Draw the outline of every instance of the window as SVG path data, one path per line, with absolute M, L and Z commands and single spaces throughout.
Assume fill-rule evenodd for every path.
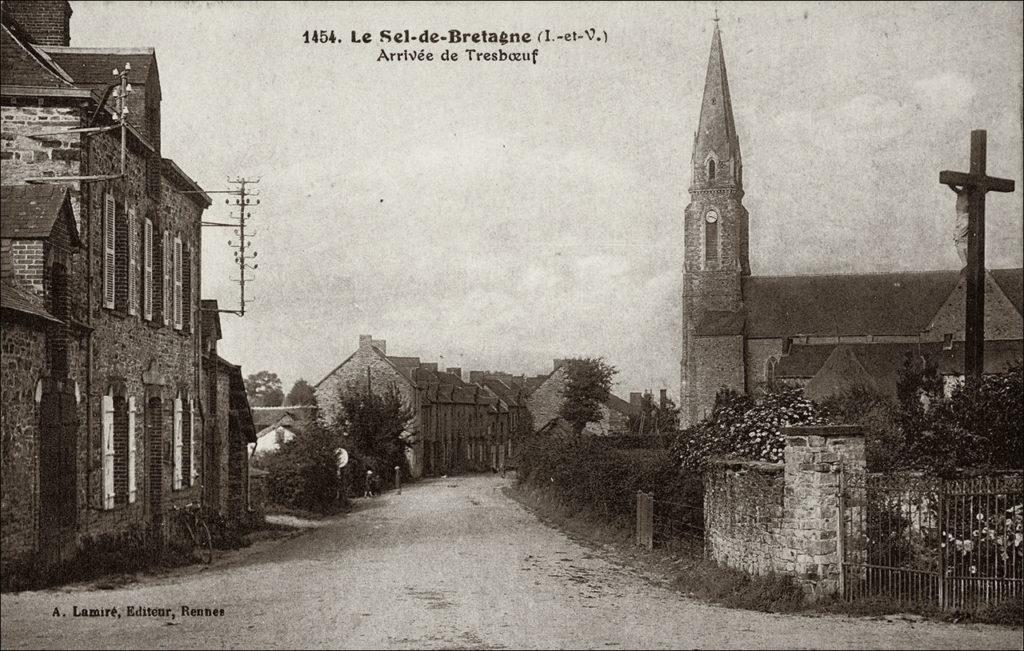
M 176 491 L 182 488 L 182 481 L 183 477 L 182 473 L 183 467 L 182 461 L 183 443 L 182 421 L 183 403 L 180 395 L 173 400 L 173 487 Z
M 128 412 L 128 503 L 135 503 L 137 499 L 137 463 L 136 452 L 137 448 L 136 437 L 136 418 L 137 410 L 135 397 L 129 397 L 127 406 Z
M 943 341 L 943 350 L 953 350 L 953 337 L 952 333 L 945 333 Z
M 774 382 L 775 378 L 775 373 L 778 360 L 777 356 L 771 356 L 765 361 L 764 370 L 764 380 L 767 382 Z
M 115 458 L 114 449 L 114 402 L 112 388 L 101 400 L 102 446 L 103 451 L 102 464 L 103 479 L 102 484 L 102 508 L 111 510 L 114 506 L 114 462 Z
M 138 251 L 139 244 L 138 239 L 138 229 L 135 217 L 134 207 L 128 207 L 127 212 L 127 244 L 126 248 L 127 260 L 127 313 L 137 317 L 139 300 L 138 285 L 138 264 L 139 260 Z
M 716 174 L 716 163 L 714 159 L 709 159 L 707 165 L 707 177 L 709 181 L 715 180 Z
M 153 286 L 154 262 L 153 257 L 154 250 L 153 243 L 153 224 L 151 219 L 147 218 L 144 222 L 143 249 L 144 260 L 143 283 L 143 318 L 146 320 L 153 320 L 153 303 L 154 305 Z
M 194 459 L 192 428 L 191 408 L 192 400 L 183 400 L 182 407 L 182 469 L 181 473 L 183 486 L 192 484 L 192 463 Z
M 718 243 L 719 239 L 718 232 L 718 224 L 717 217 L 712 222 L 710 218 L 715 213 L 709 213 L 709 218 L 705 223 L 705 240 L 704 245 L 705 251 L 704 262 L 712 262 L 718 260 Z
M 104 242 L 103 275 L 103 304 L 105 308 L 113 309 L 115 301 L 115 245 L 116 241 L 115 230 L 115 203 L 113 194 L 108 192 L 104 196 L 103 220 Z
M 180 237 L 175 236 L 173 242 L 173 315 L 174 329 L 181 330 L 183 325 L 182 312 L 182 251 L 182 242 Z

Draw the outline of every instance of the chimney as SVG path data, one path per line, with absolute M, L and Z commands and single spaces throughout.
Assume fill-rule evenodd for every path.
M 642 394 L 639 392 L 630 392 L 629 397 L 629 401 L 631 405 L 638 408 L 642 406 Z
M 461 380 L 462 378 L 462 373 L 461 368 L 457 367 L 450 367 L 446 369 L 447 373 L 454 375 Z
M 372 335 L 359 335 L 359 349 L 367 348 L 372 345 Z
M 3 10 L 17 22 L 28 34 L 33 43 L 45 46 L 70 46 L 70 18 L 73 10 L 67 0 L 3 0 Z
M 667 406 L 667 389 L 663 388 L 660 391 L 660 408 L 664 410 Z

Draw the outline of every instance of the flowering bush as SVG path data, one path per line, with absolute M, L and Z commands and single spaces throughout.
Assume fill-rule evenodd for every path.
M 802 387 L 778 386 L 768 390 L 756 399 L 725 388 L 718 393 L 711 416 L 694 427 L 682 432 L 673 445 L 672 452 L 680 461 L 683 468 L 697 470 L 703 468 L 711 458 L 719 457 L 776 462 L 782 462 L 784 443 L 781 429 L 789 426 L 826 424 L 826 420 L 814 402 L 804 397 Z

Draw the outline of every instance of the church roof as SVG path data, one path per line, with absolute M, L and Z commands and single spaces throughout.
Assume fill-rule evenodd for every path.
M 713 36 L 706 75 L 705 85 L 693 155 L 695 162 L 702 163 L 704 158 L 712 150 L 720 161 L 739 157 L 739 142 L 737 138 L 720 32 L 716 24 Z
M 752 338 L 769 338 L 799 336 L 917 335 L 926 329 L 930 321 L 953 290 L 960 277 L 960 271 L 928 271 L 887 273 L 747 277 L 743 279 L 743 299 L 746 310 L 746 335 Z
M 1006 269 L 993 269 L 988 271 L 989 275 L 994 279 L 1007 297 L 1015 307 L 1019 313 L 1024 314 L 1024 268 L 1010 268 Z

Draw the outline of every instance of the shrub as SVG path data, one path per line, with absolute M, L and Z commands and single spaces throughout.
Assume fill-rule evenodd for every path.
M 263 459 L 268 472 L 267 481 L 268 500 L 274 503 L 293 508 L 305 509 L 322 513 L 332 512 L 344 503 L 344 496 L 340 495 L 337 464 L 337 450 L 340 445 L 338 438 L 328 430 L 316 424 L 310 424 L 305 430 L 296 433 L 294 438 L 281 444 L 280 448 Z
M 724 388 L 717 395 L 711 416 L 678 436 L 671 449 L 683 469 L 701 471 L 712 458 L 720 457 L 778 462 L 782 460 L 784 441 L 781 430 L 788 426 L 824 424 L 826 420 L 815 403 L 804 397 L 802 388 L 782 385 L 770 388 L 756 399 Z

